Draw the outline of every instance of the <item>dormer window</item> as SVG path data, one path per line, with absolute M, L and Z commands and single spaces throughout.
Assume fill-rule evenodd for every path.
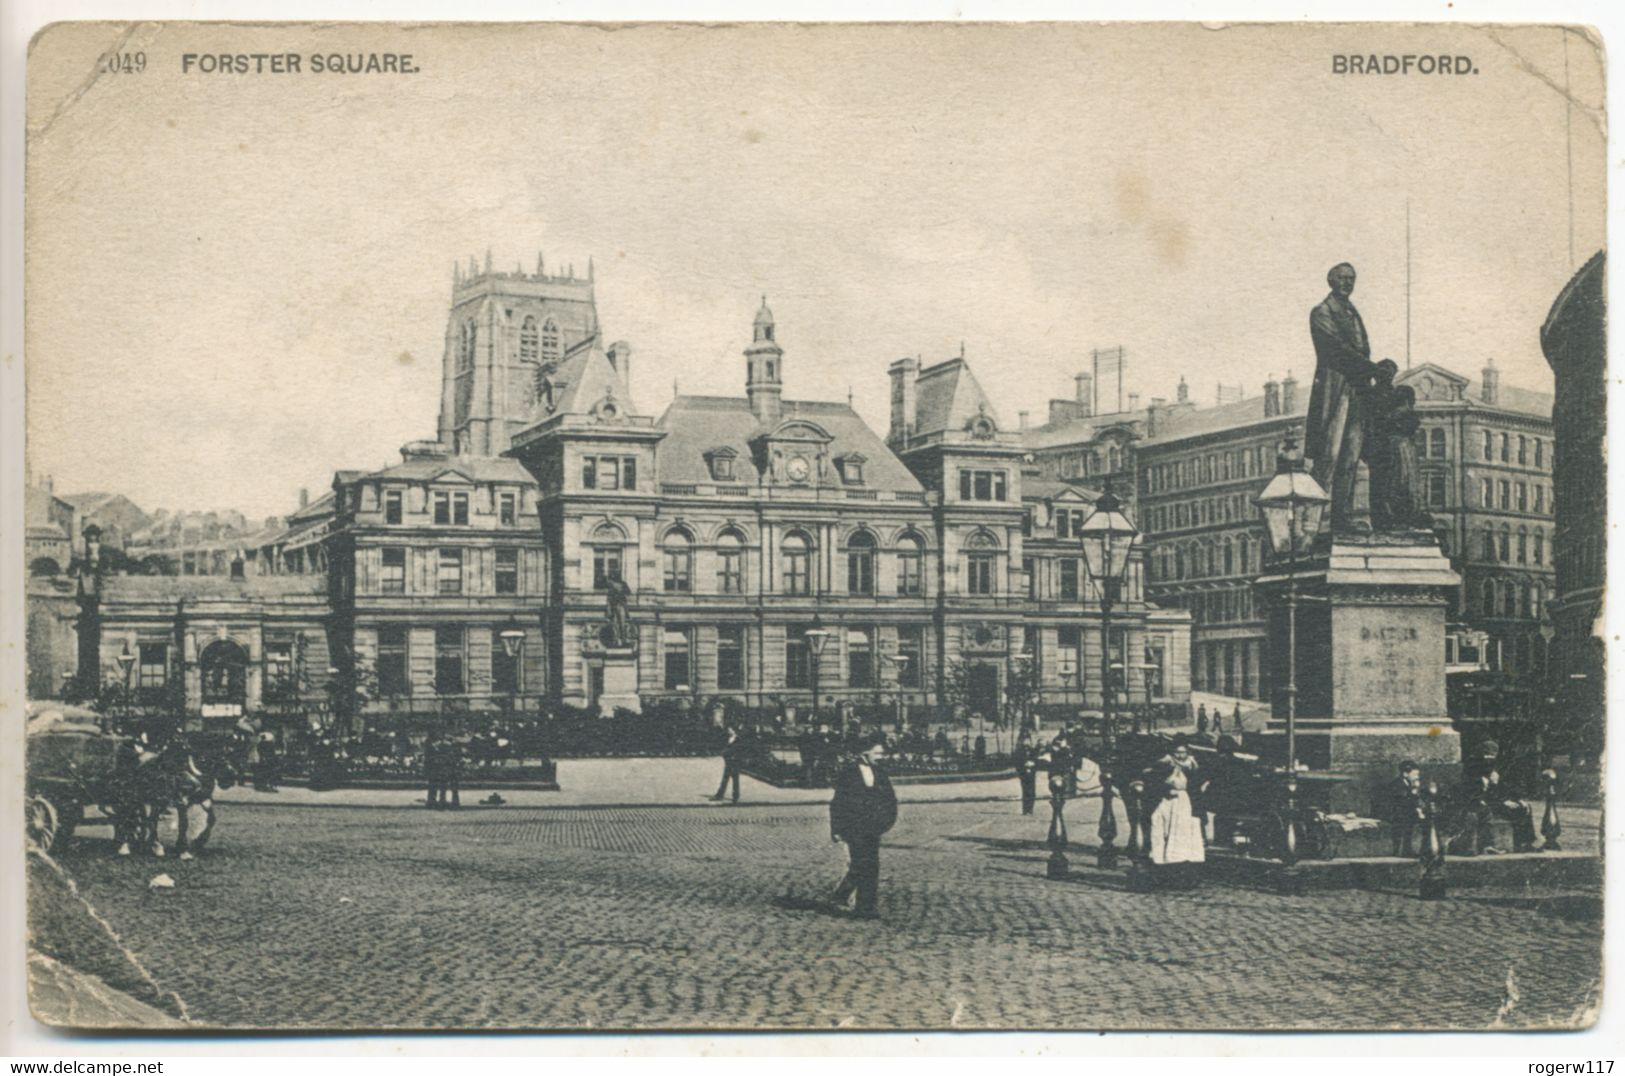
M 864 466 L 867 458 L 855 453 L 837 458 L 836 465 L 844 483 L 850 485 L 858 485 L 864 483 Z
M 433 495 L 433 522 L 439 525 L 466 525 L 468 521 L 468 494 L 463 492 L 435 491 Z
M 716 481 L 733 481 L 735 477 L 735 464 L 736 454 L 731 448 L 723 447 L 706 453 L 705 457 L 712 479 Z

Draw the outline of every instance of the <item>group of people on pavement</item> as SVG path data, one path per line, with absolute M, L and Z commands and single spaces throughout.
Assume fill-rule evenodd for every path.
M 430 733 L 423 750 L 423 769 L 427 787 L 426 806 L 430 809 L 460 809 L 460 788 L 464 759 L 463 745 L 456 739 L 445 737 L 437 731 Z
M 1424 781 L 1420 765 L 1410 758 L 1400 764 L 1398 773 L 1384 788 L 1373 813 L 1389 823 L 1392 840 L 1392 855 L 1410 857 L 1427 852 L 1418 846 L 1431 812 L 1454 806 L 1455 825 L 1446 827 L 1440 838 L 1445 841 L 1462 834 L 1469 836 L 1465 854 L 1500 854 L 1508 850 L 1495 846 L 1492 823 L 1498 819 L 1509 823 L 1513 837 L 1512 853 L 1540 852 L 1546 847 L 1537 844 L 1533 809 L 1524 790 L 1503 779 L 1492 740 L 1477 765 L 1471 767 L 1453 804 L 1444 804 L 1437 781 Z M 1542 775 L 1555 781 L 1555 771 L 1547 767 Z
M 1196 713 L 1196 728 L 1198 736 L 1206 736 L 1210 729 L 1215 737 L 1225 734 L 1223 710 L 1216 705 L 1210 716 L 1205 703 L 1198 705 Z M 1242 717 L 1240 703 L 1236 702 L 1231 717 L 1230 732 L 1239 735 L 1243 730 Z

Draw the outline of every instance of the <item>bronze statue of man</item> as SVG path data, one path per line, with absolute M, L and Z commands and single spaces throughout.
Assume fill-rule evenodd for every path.
M 607 598 L 607 621 L 610 631 L 611 640 L 610 645 L 617 647 L 627 647 L 632 645 L 635 637 L 628 610 L 631 592 L 629 586 L 617 575 L 611 575 L 606 582 Z
M 1310 329 L 1316 356 L 1316 368 L 1306 425 L 1305 455 L 1312 459 L 1315 479 L 1330 492 L 1331 525 L 1334 531 L 1370 532 L 1369 520 L 1355 518 L 1354 503 L 1364 430 L 1360 408 L 1361 391 L 1371 386 L 1376 371 L 1362 318 L 1350 299 L 1357 276 L 1352 265 L 1341 263 L 1328 272 L 1329 295 L 1310 312 Z

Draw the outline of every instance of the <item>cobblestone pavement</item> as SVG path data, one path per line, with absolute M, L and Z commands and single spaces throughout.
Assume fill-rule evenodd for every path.
M 194 862 L 112 858 L 101 840 L 81 841 L 63 860 L 84 893 L 164 987 L 178 993 L 197 1022 L 221 1026 L 562 1028 L 1123 1027 L 1526 1027 L 1587 1021 L 1599 1001 L 1601 921 L 1596 894 L 1463 892 L 1448 901 L 1423 903 L 1409 893 L 1336 893 L 1293 897 L 1215 884 L 1191 893 L 1135 894 L 1076 854 L 1074 879 L 1044 880 L 1043 817 L 1021 818 L 1003 785 L 909 787 L 898 825 L 885 841 L 881 921 L 853 921 L 812 907 L 842 870 L 842 853 L 828 839 L 826 810 L 802 792 L 786 799 L 747 781 L 745 806 L 707 804 L 719 767 L 704 761 L 615 762 L 594 773 L 620 786 L 605 804 L 553 801 L 443 813 L 357 797 L 301 802 L 265 796 L 228 803 L 208 853 Z M 162 869 L 178 881 L 171 893 L 148 892 L 145 882 Z M 1074 838 L 1092 832 L 1081 804 Z

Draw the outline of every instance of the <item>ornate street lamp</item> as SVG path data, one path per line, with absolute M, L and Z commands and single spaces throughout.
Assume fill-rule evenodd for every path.
M 904 694 L 904 679 L 910 659 L 907 654 L 885 654 L 885 660 L 896 668 L 897 699 L 896 708 L 896 731 L 899 736 L 905 734 L 906 724 L 906 702 Z
M 1117 833 L 1110 769 L 1110 761 L 1114 747 L 1113 706 L 1115 690 L 1111 652 L 1111 615 L 1122 594 L 1122 584 L 1140 533 L 1123 511 L 1123 506 L 1108 483 L 1089 516 L 1077 530 L 1091 579 L 1099 595 L 1102 618 L 1101 676 L 1102 680 L 1102 812 L 1098 830 L 1100 841 L 1098 863 L 1101 868 L 1114 868 L 1117 863 L 1116 839 Z
M 1012 681 L 1020 685 L 1020 691 L 1018 695 L 1020 712 L 1020 731 L 1030 731 L 1030 709 L 1033 686 L 1028 680 L 1037 658 L 1029 651 L 1024 650 L 1010 658 Z
M 520 677 L 519 662 L 526 634 L 525 630 L 520 626 L 516 618 L 510 617 L 509 621 L 498 634 L 506 654 L 512 665 L 512 675 L 509 681 L 509 689 L 508 710 L 511 717 L 516 708 Z
M 1318 534 L 1329 497 L 1305 468 L 1302 456 L 1295 452 L 1295 438 L 1288 435 L 1278 456 L 1276 473 L 1256 499 L 1266 521 L 1266 535 L 1276 557 L 1285 561 L 1287 582 L 1287 607 L 1286 757 L 1286 793 L 1285 860 L 1290 865 L 1296 861 L 1296 794 L 1297 790 L 1296 715 L 1297 703 L 1296 656 L 1297 559 L 1308 552 Z
M 128 726 L 132 705 L 130 680 L 136 657 L 130 652 L 128 640 L 126 640 L 122 651 L 116 658 L 122 673 L 123 690 L 121 699 L 124 721 Z
M 813 695 L 812 723 L 816 726 L 818 719 L 819 691 L 819 679 L 821 658 L 830 635 L 829 631 L 823 627 L 819 616 L 815 614 L 813 624 L 804 633 L 810 651 Z

